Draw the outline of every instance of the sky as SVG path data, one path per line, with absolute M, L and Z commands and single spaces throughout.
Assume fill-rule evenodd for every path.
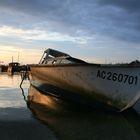
M 82 59 L 88 62 L 95 63 L 121 63 L 130 62 L 134 60 L 140 60 L 140 54 L 139 56 L 140 48 L 140 0 L 0 0 L 0 63 L 6 64 L 12 61 L 12 57 L 16 61 L 18 61 L 23 64 L 38 63 L 44 51 L 48 48 L 50 48 L 65 52 L 69 54 L 74 57 Z

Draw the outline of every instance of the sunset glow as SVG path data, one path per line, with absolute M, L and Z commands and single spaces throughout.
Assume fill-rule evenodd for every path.
M 138 21 L 140 14 L 139 9 L 139 1 L 128 1 L 126 6 L 125 1 L 114 1 L 106 0 L 94 1 L 90 0 L 84 1 L 75 1 L 71 0 L 63 1 L 57 0 L 59 1 L 38 0 L 34 2 L 25 0 L 24 2 L 20 1 L 12 0 L 6 0 L 4 1 L 0 1 L 0 62 L 7 64 L 14 58 L 14 61 L 18 61 L 23 64 L 34 63 L 38 63 L 39 60 L 44 50 L 51 48 L 59 50 L 68 53 L 73 56 L 83 59 L 89 62 L 100 63 L 108 63 L 129 62 L 137 59 L 140 60 L 139 54 L 140 50 L 139 21 Z M 135 9 L 132 7 L 136 4 Z

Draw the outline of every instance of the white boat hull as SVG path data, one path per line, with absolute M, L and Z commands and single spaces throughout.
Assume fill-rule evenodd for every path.
M 96 100 L 105 104 L 107 104 L 122 111 L 133 106 L 137 101 L 140 97 L 140 67 L 138 66 L 107 66 L 103 65 L 85 64 L 73 64 L 63 65 L 65 64 L 59 65 L 44 65 L 41 64 L 37 65 L 30 65 L 31 75 L 31 82 L 34 86 L 36 81 L 40 84 L 45 84 L 49 83 L 57 87 L 61 88 L 65 90 L 68 90 L 84 97 Z

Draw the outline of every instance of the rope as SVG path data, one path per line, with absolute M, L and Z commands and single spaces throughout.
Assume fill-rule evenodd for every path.
M 25 66 L 25 71 L 22 71 L 21 75 L 22 79 L 20 84 L 20 88 L 22 88 L 23 81 L 24 81 L 27 77 L 29 81 L 29 75 L 28 68 L 29 67 Z M 23 77 L 22 75 L 23 72 Z

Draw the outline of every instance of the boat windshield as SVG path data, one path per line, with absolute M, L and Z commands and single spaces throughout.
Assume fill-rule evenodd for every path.
M 39 63 L 42 64 L 73 64 L 82 63 L 86 63 L 86 62 L 79 59 L 74 58 L 69 55 L 65 53 L 50 49 L 47 49 L 44 53 Z

